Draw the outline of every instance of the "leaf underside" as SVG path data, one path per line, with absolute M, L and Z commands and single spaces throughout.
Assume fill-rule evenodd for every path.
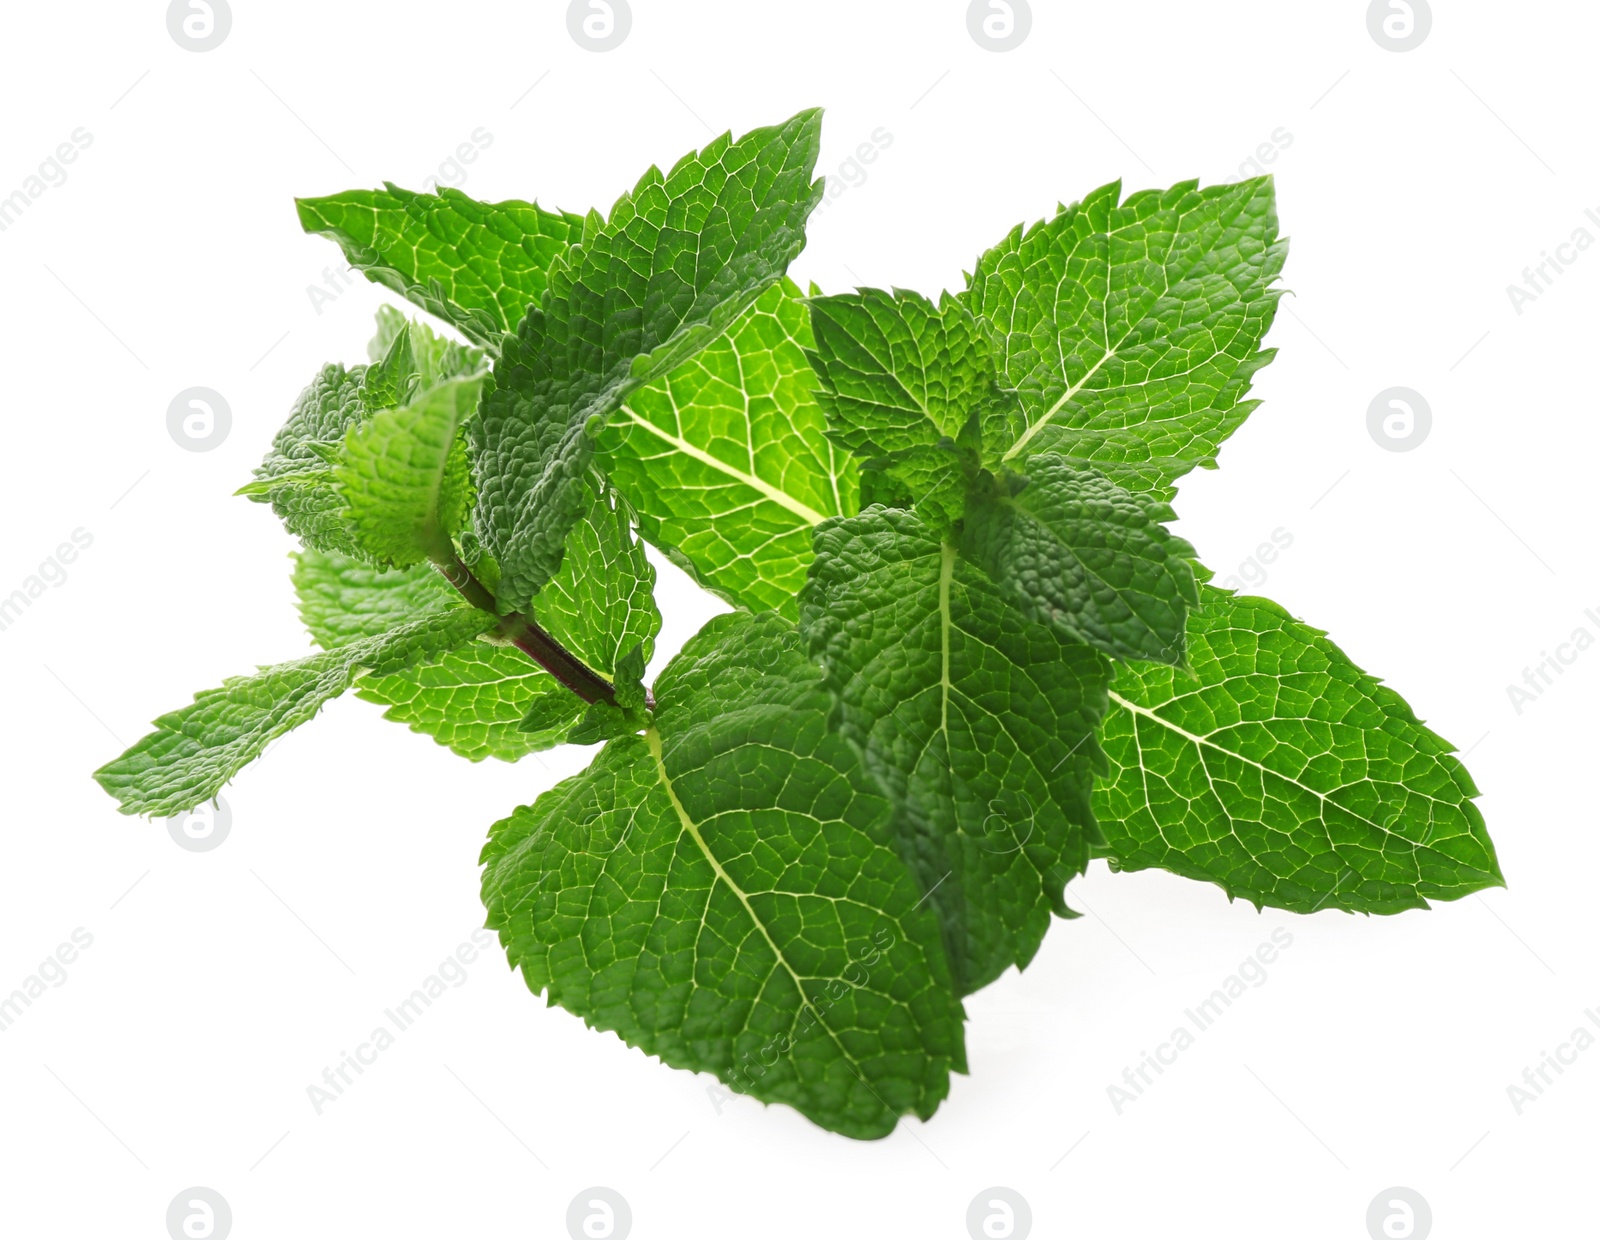
M 156 729 L 94 774 L 101 786 L 119 801 L 123 813 L 170 817 L 214 798 L 242 768 L 261 755 L 270 742 L 313 717 L 325 703 L 342 694 L 363 670 L 384 674 L 399 671 L 467 643 L 496 623 L 493 616 L 467 607 L 456 607 L 306 658 L 265 668 L 253 676 L 231 678 L 219 688 L 200 692 L 191 705 L 156 719 Z
M 452 325 L 481 347 L 496 351 L 505 332 L 514 331 L 530 305 L 539 302 L 548 284 L 547 274 L 556 257 L 583 237 L 585 217 L 515 200 L 498 203 L 481 203 L 453 188 L 442 188 L 437 195 L 416 193 L 388 184 L 384 190 L 357 190 L 323 198 L 299 199 L 296 204 L 303 229 L 337 242 L 352 267 Z

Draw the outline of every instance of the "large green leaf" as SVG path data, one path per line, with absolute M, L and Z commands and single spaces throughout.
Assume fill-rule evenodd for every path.
M 1166 504 L 1124 490 L 1094 470 L 1084 468 L 1053 452 L 1030 457 L 1026 485 L 979 490 L 969 499 L 959 545 L 963 554 L 984 567 L 1023 614 L 1058 630 L 1066 639 L 1086 642 L 1114 657 L 1152 660 L 1182 665 L 1187 609 L 1197 600 L 1190 544 L 1170 534 L 1162 523 L 1175 516 Z
M 216 796 L 238 771 L 261 754 L 272 740 L 312 718 L 326 702 L 342 694 L 364 670 L 380 675 L 399 671 L 466 643 L 497 623 L 491 614 L 459 606 L 303 659 L 262 669 L 256 675 L 229 679 L 219 688 L 201 692 L 189 706 L 156 719 L 155 730 L 96 772 L 95 778 L 121 805 L 122 813 L 169 816 L 185 812 Z
M 1402 698 L 1360 669 L 1322 633 L 1295 620 L 1275 604 L 1207 586 L 1189 620 L 1189 655 L 1194 675 L 1146 664 L 1119 665 L 1101 738 L 1113 773 L 1096 786 L 1094 802 L 1114 866 L 1121 869 L 1161 868 L 1222 886 L 1230 896 L 1305 913 L 1324 907 L 1387 914 L 1503 883 L 1493 847 L 1474 799 L 1478 791 L 1449 744 L 1419 722 Z
M 939 916 L 959 993 L 971 993 L 1011 966 L 1030 962 L 1055 912 L 1067 916 L 1063 886 L 1086 865 L 1096 833 L 1089 801 L 1093 772 L 1102 761 L 1093 733 L 1106 707 L 1109 663 L 1094 651 L 1024 617 L 991 580 L 911 512 L 873 508 L 854 518 L 830 520 L 818 527 L 811 576 L 800 597 L 801 627 L 838 701 L 842 735 L 861 747 L 870 770 L 884 780 L 898 808 L 897 846 Z
M 454 189 L 442 188 L 438 195 L 420 194 L 387 183 L 385 190 L 355 190 L 328 197 L 296 200 L 303 229 L 336 241 L 352 267 L 451 324 L 476 343 L 494 352 L 505 332 L 514 331 L 529 306 L 542 299 L 552 261 L 583 236 L 585 217 L 515 200 L 481 203 Z
M 804 351 L 813 343 L 806 303 L 796 286 L 785 279 L 767 290 L 726 333 L 665 376 L 632 393 L 596 439 L 597 463 L 638 514 L 642 535 L 688 570 L 701 585 L 737 606 L 794 616 L 794 602 L 812 555 L 812 526 L 829 516 L 854 514 L 857 506 L 857 469 L 850 456 L 826 439 L 824 416 L 815 398 L 815 379 Z
M 788 1104 L 827 1128 L 855 1137 L 883 1137 L 905 1112 L 929 1117 L 948 1091 L 949 1070 L 965 1070 L 960 1005 L 953 996 L 934 916 L 891 845 L 888 805 L 847 744 L 828 729 L 828 699 L 792 628 L 776 616 L 736 613 L 713 620 L 679 655 L 657 683 L 658 715 L 648 732 L 611 741 L 588 769 L 495 825 L 482 855 L 488 920 L 533 991 L 675 1067 L 714 1073 L 733 1090 Z
M 500 565 L 499 601 L 505 609 L 520 609 L 556 573 L 567 531 L 583 510 L 582 480 L 593 453 L 593 435 L 635 389 L 667 374 L 727 329 L 783 271 L 804 244 L 804 222 L 823 191 L 811 178 L 819 140 L 820 113 L 812 109 L 779 126 L 753 131 L 736 142 L 725 134 L 700 152 L 687 155 L 665 175 L 653 167 L 574 248 L 556 260 L 542 307 L 530 308 L 515 337 L 505 339 L 494 392 L 473 424 L 474 473 L 480 490 L 478 526 L 485 545 Z
M 1278 238 L 1272 180 L 1260 178 L 1201 189 L 1191 180 L 1164 191 L 1142 191 L 1119 203 L 1121 183 L 1111 183 L 1027 230 L 1020 226 L 979 260 L 963 300 L 991 326 L 997 338 L 1003 382 L 1021 397 L 1002 459 L 1020 463 L 1031 453 L 1051 450 L 1095 466 L 1131 490 L 1150 490 L 1171 499 L 1173 481 L 1197 466 L 1214 466 L 1217 449 L 1259 402 L 1244 400 L 1253 373 L 1272 359 L 1259 345 L 1273 319 L 1280 291 L 1271 287 L 1282 268 L 1288 244 Z

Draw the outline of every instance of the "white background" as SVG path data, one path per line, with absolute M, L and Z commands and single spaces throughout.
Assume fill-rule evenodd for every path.
M 0 870 L 0 995 L 82 926 L 94 942 L 0 1040 L 0 1231 L 20 1236 L 161 1237 L 173 1195 L 202 1184 L 229 1200 L 237 1236 L 561 1236 L 574 1194 L 604 1184 L 631 1202 L 637 1237 L 963 1237 L 973 1196 L 1001 1184 L 1029 1200 L 1035 1235 L 1364 1238 L 1369 1201 L 1398 1184 L 1430 1201 L 1439 1238 L 1589 1234 L 1600 1050 L 1587 1052 L 1518 1116 L 1506 1090 L 1600 1005 L 1593 918 L 1596 651 L 1518 715 L 1506 688 L 1600 607 L 1593 535 L 1597 249 L 1517 315 L 1505 288 L 1600 209 L 1592 65 L 1600 11 L 1587 4 L 1436 3 L 1431 36 L 1405 55 L 1375 44 L 1360 0 L 1036 4 L 1031 37 L 1003 56 L 975 45 L 960 1 L 636 2 L 629 40 L 599 56 L 568 37 L 564 3 L 243 3 L 221 47 L 195 55 L 168 37 L 162 2 L 7 5 L 0 196 L 16 188 L 78 126 L 94 141 L 0 239 L 5 407 L 0 596 L 17 587 L 80 526 L 94 542 L 0 639 L 6 815 Z M 490 823 L 588 761 L 584 750 L 474 767 L 348 698 L 284 741 L 229 789 L 233 831 L 215 852 L 184 852 L 161 825 L 121 817 L 88 773 L 200 687 L 308 651 L 286 580 L 291 542 L 267 510 L 232 497 L 317 365 L 360 360 L 382 292 L 363 282 L 317 312 L 306 292 L 340 256 L 298 228 L 290 199 L 393 180 L 416 189 L 478 127 L 493 137 L 463 184 L 469 194 L 603 209 L 651 163 L 818 103 L 826 107 L 823 173 L 882 126 L 893 144 L 817 221 L 794 274 L 836 292 L 859 282 L 938 291 L 1011 226 L 1119 177 L 1131 188 L 1229 179 L 1274 132 L 1281 219 L 1292 244 L 1261 409 L 1178 499 L 1182 531 L 1226 577 L 1280 526 L 1294 538 L 1259 589 L 1322 628 L 1469 755 L 1510 888 L 1394 918 L 1263 913 L 1166 874 L 1111 875 L 1099 864 L 1068 893 L 1090 916 L 1054 927 L 1037 960 L 968 1001 L 970 1070 L 931 1122 L 858 1144 L 664 1066 L 540 1003 L 492 950 L 320 1117 L 305 1090 L 482 923 L 475 858 Z M 1278 926 L 1294 935 L 1268 976 L 1120 1116 L 1106 1091 Z M 1365 427 L 1368 402 L 1395 384 L 1424 393 L 1435 424 L 1416 451 L 1382 451 Z M 183 452 L 165 429 L 170 399 L 197 384 L 225 394 L 234 427 L 213 452 Z M 718 607 L 664 569 L 665 654 Z

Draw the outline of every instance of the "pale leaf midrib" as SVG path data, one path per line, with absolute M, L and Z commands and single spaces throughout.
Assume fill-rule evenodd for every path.
M 1133 713 L 1149 719 L 1198 747 L 1209 748 L 1242 762 L 1314 796 L 1321 802 L 1402 842 L 1410 849 L 1436 851 L 1430 845 L 1407 839 L 1390 828 L 1334 800 L 1328 795 L 1293 777 L 1226 747 L 1207 737 L 1193 733 L 1160 715 L 1153 710 L 1130 701 L 1113 691 L 1108 690 L 1109 700 Z
M 827 517 L 786 492 L 753 474 L 736 468 L 719 459 L 699 446 L 666 431 L 640 415 L 626 404 L 620 406 L 620 412 L 626 415 L 632 424 L 652 434 L 668 445 L 697 461 L 756 491 L 765 498 L 791 512 L 809 525 L 819 524 Z
M 764 922 L 754 910 L 748 896 L 726 871 L 703 839 L 698 827 L 679 798 L 664 764 L 663 748 L 659 732 L 653 725 L 645 731 L 644 738 L 654 761 L 658 780 L 674 808 L 682 828 L 692 839 L 712 869 L 716 879 L 724 883 L 735 896 L 781 966 L 793 981 L 799 1001 L 821 1028 L 825 1029 L 846 1062 L 854 1065 L 854 1060 L 808 997 L 801 977 L 789 962 L 770 934 Z

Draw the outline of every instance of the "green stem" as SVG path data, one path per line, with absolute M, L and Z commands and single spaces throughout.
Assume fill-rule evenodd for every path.
M 562 684 L 588 703 L 603 701 L 615 704 L 614 686 L 570 652 L 530 617 L 515 612 L 501 616 L 498 633 L 552 674 Z M 435 568 L 475 608 L 499 615 L 494 597 L 461 560 L 452 546 L 446 551 L 442 546 L 432 559 Z

